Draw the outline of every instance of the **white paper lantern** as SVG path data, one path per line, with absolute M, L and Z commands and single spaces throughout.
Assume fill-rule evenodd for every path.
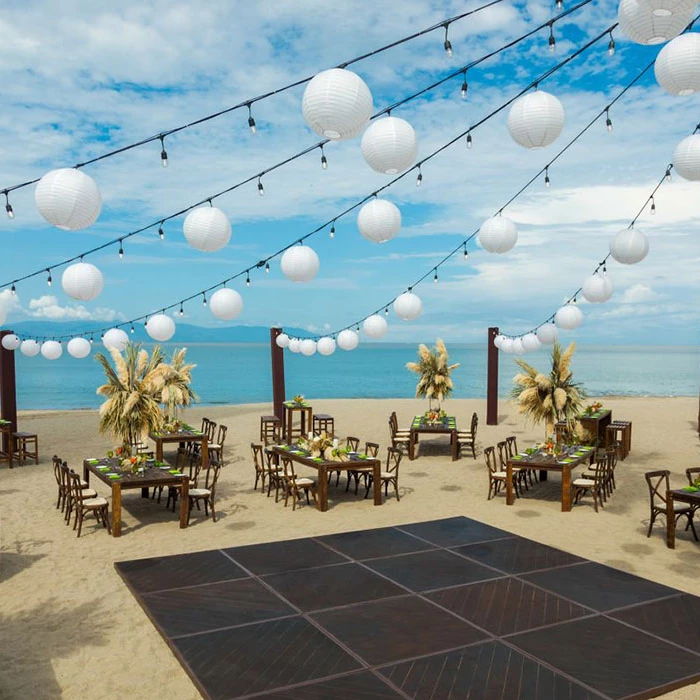
M 555 324 L 548 322 L 539 327 L 536 332 L 538 340 L 544 345 L 551 345 L 555 343 L 558 338 L 558 330 Z
M 494 338 L 493 343 L 496 348 L 500 349 L 502 343 L 505 338 L 505 336 L 501 334 L 499 334 Z
M 388 329 L 388 325 L 384 317 L 378 314 L 374 314 L 363 321 L 363 331 L 368 337 L 377 339 L 383 337 L 386 333 Z
M 311 356 L 316 353 L 317 345 L 315 341 L 307 338 L 302 340 L 300 346 L 300 353 L 306 356 Z
M 369 126 L 363 135 L 361 143 L 362 154 L 369 166 L 374 170 L 383 174 L 394 175 L 404 171 L 413 165 L 417 155 L 417 143 L 415 131 L 411 125 L 403 119 L 389 116 L 375 121 Z
M 129 343 L 129 337 L 126 332 L 119 328 L 113 328 L 106 331 L 103 336 L 102 341 L 105 348 L 110 349 L 115 349 L 121 352 L 126 348 Z
M 337 338 L 337 346 L 346 351 L 354 350 L 359 345 L 359 335 L 355 331 L 347 329 L 340 332 Z
M 524 335 L 521 339 L 523 347 L 526 352 L 536 351 L 541 348 L 542 344 L 535 333 L 530 332 Z
M 44 358 L 48 360 L 55 360 L 61 357 L 63 351 L 62 346 L 59 342 L 51 340 L 42 343 L 41 348 L 41 353 Z
M 500 349 L 503 353 L 511 354 L 513 351 L 513 339 L 505 337 L 501 342 Z
M 531 149 L 543 148 L 554 142 L 562 132 L 565 120 L 565 113 L 561 102 L 553 95 L 545 91 L 537 90 L 521 97 L 512 104 L 508 117 L 508 129 L 512 137 L 519 145 Z
M 203 206 L 190 211 L 184 221 L 183 228 L 185 238 L 192 247 L 205 252 L 213 252 L 221 249 L 227 245 L 231 236 L 231 225 L 225 213 L 220 208 Z
M 309 282 L 315 278 L 320 268 L 320 261 L 318 256 L 314 250 L 308 246 L 302 245 L 296 245 L 289 248 L 283 253 L 280 263 L 281 269 L 284 275 L 293 282 Z
M 74 299 L 82 301 L 90 301 L 96 298 L 102 291 L 104 282 L 102 272 L 94 265 L 89 263 L 79 262 L 68 266 L 63 272 L 61 282 L 64 292 L 69 296 Z
M 674 150 L 673 157 L 674 170 L 682 177 L 687 180 L 694 181 L 700 181 L 700 134 L 692 134 L 681 141 Z
M 243 308 L 243 300 L 241 296 L 237 291 L 227 288 L 223 288 L 214 292 L 209 301 L 209 307 L 214 316 L 222 320 L 231 320 L 239 316 Z
M 21 344 L 21 340 L 17 335 L 13 334 L 9 334 L 2 337 L 2 347 L 9 351 L 13 351 L 17 349 Z
M 301 341 L 296 338 L 291 338 L 287 346 L 290 351 L 294 353 L 299 353 L 300 351 Z
M 73 338 L 68 342 L 67 347 L 68 353 L 73 357 L 77 359 L 82 359 L 88 356 L 91 351 L 91 346 L 89 341 L 84 338 Z
M 357 221 L 358 228 L 362 236 L 369 241 L 377 243 L 384 243 L 392 239 L 398 234 L 402 222 L 401 213 L 397 206 L 387 200 L 374 198 L 362 206 L 358 214 Z
M 680 35 L 668 43 L 659 53 L 656 59 L 654 68 L 657 81 L 662 88 L 672 95 L 687 96 L 700 90 L 700 34 L 691 32 Z
M 321 355 L 328 356 L 334 353 L 336 348 L 336 342 L 333 338 L 329 337 L 321 337 L 317 342 L 316 346 L 317 350 Z
M 412 292 L 407 292 L 402 294 L 395 300 L 393 305 L 395 313 L 404 321 L 409 321 L 417 319 L 422 313 L 423 308 L 421 299 Z
M 494 253 L 501 254 L 506 252 L 513 248 L 517 241 L 518 236 L 517 229 L 513 221 L 504 216 L 500 215 L 487 219 L 481 226 L 479 232 L 479 242 L 482 247 L 489 252 Z
M 283 348 L 289 347 L 290 339 L 286 333 L 282 333 L 277 336 L 275 341 L 278 347 Z
M 667 41 L 679 35 L 691 21 L 695 2 L 690 0 L 678 2 L 658 0 L 621 0 L 618 11 L 618 20 L 621 31 L 636 43 L 647 45 L 659 44 Z
M 164 314 L 156 314 L 148 319 L 146 325 L 146 331 L 150 337 L 158 342 L 165 342 L 171 339 L 175 332 L 176 328 L 175 322 L 171 317 Z
M 556 312 L 554 321 L 558 328 L 565 330 L 572 330 L 577 328 L 583 323 L 583 315 L 579 308 L 576 304 L 570 303 L 563 306 Z
M 643 260 L 649 252 L 649 243 L 647 238 L 639 229 L 631 228 L 620 230 L 610 242 L 609 248 L 612 256 L 616 261 L 625 264 L 635 264 Z
M 49 223 L 63 230 L 79 230 L 91 226 L 99 217 L 102 201 L 100 192 L 96 182 L 82 171 L 74 168 L 61 168 L 49 172 L 42 177 L 37 184 L 35 192 L 35 201 L 40 213 Z
M 585 299 L 592 303 L 603 303 L 609 300 L 612 296 L 614 291 L 613 285 L 607 274 L 596 272 L 585 279 L 582 288 L 582 293 Z
M 36 341 L 32 339 L 28 339 L 23 341 L 22 342 L 20 348 L 21 353 L 28 357 L 34 357 L 39 354 L 40 350 L 40 344 Z
M 372 95 L 366 83 L 356 74 L 349 70 L 334 68 L 319 73 L 310 81 L 305 90 L 302 101 L 302 110 L 305 121 L 319 135 L 332 140 L 350 139 L 358 135 L 370 119 L 373 109 Z
M 525 349 L 521 338 L 515 338 L 512 343 L 512 352 L 515 354 L 521 355 L 525 353 Z

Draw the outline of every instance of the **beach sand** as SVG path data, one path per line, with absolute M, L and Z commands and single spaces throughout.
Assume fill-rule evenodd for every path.
M 141 499 L 139 490 L 124 492 L 122 538 L 114 539 L 88 519 L 79 540 L 55 508 L 56 490 L 50 459 L 56 453 L 79 471 L 83 458 L 104 455 L 111 442 L 98 434 L 96 411 L 30 413 L 20 416 L 20 429 L 40 434 L 41 464 L 0 469 L 0 698 L 87 698 L 200 698 L 199 693 L 115 571 L 115 561 L 317 535 L 461 515 L 465 515 L 567 551 L 696 594 L 700 594 L 700 545 L 679 527 L 676 550 L 666 549 L 664 521 L 658 522 L 650 539 L 646 538 L 650 502 L 643 472 L 666 467 L 672 471 L 672 486 L 685 485 L 684 468 L 698 465 L 697 398 L 604 398 L 615 417 L 634 421 L 633 452 L 616 470 L 617 490 L 602 512 L 595 514 L 589 499 L 566 514 L 560 512 L 560 480 L 555 474 L 507 508 L 501 495 L 487 502 L 487 475 L 480 449 L 513 434 L 522 449 L 543 437 L 541 427 L 528 427 L 508 402 L 502 402 L 499 427 L 486 427 L 484 400 L 450 400 L 446 406 L 465 429 L 473 410 L 479 413 L 478 457 L 451 462 L 445 437 L 422 441 L 419 460 L 402 462 L 400 473 L 401 502 L 390 496 L 383 506 L 331 489 L 331 509 L 323 514 L 308 506 L 292 511 L 252 490 L 254 473 L 248 444 L 258 438 L 259 415 L 271 412 L 269 405 L 193 408 L 185 419 L 196 424 L 204 415 L 229 426 L 225 466 L 217 493 L 218 523 L 196 514 L 189 529 L 179 530 L 177 516 L 154 502 Z M 402 427 L 426 408 L 425 402 L 409 400 L 311 400 L 315 411 L 335 415 L 337 433 L 381 443 L 384 456 L 388 438 L 387 417 L 395 409 Z M 700 684 L 672 692 L 662 697 L 688 700 L 700 697 Z M 109 496 L 108 489 L 97 483 L 100 495 Z

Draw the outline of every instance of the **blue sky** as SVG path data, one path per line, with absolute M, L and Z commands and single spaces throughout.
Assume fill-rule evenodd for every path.
M 335 64 L 463 11 L 480 3 L 407 0 L 399 5 L 385 1 L 243 3 L 127 2 L 98 5 L 84 0 L 7 2 L 1 19 L 0 74 L 4 103 L 0 115 L 0 189 L 217 110 Z M 525 332 L 549 316 L 607 253 L 609 238 L 635 215 L 672 156 L 674 146 L 700 122 L 700 100 L 668 96 L 654 82 L 653 71 L 612 110 L 613 134 L 600 122 L 552 168 L 550 190 L 538 183 L 505 212 L 519 225 L 519 245 L 503 256 L 489 255 L 472 244 L 468 262 L 460 254 L 441 270 L 438 285 L 430 280 L 415 290 L 424 300 L 424 316 L 408 324 L 391 315 L 388 341 L 481 340 L 490 324 L 512 333 Z M 368 314 L 404 290 L 491 215 L 597 113 L 660 49 L 633 45 L 616 30 L 617 54 L 609 58 L 606 39 L 541 86 L 561 99 L 568 115 L 565 131 L 555 144 L 542 151 L 526 151 L 509 139 L 505 112 L 475 131 L 472 150 L 457 145 L 425 166 L 420 189 L 410 176 L 385 195 L 401 208 L 404 226 L 398 237 L 382 247 L 361 239 L 352 214 L 339 221 L 334 240 L 322 233 L 309 241 L 322 259 L 317 280 L 304 286 L 287 282 L 274 262 L 270 276 L 253 272 L 251 288 L 233 284 L 244 296 L 245 310 L 235 324 L 302 326 L 315 333 L 340 328 Z M 61 292 L 57 270 L 50 290 L 43 276 L 19 285 L 6 324 L 37 318 L 117 321 L 155 311 L 237 272 L 312 229 L 387 181 L 363 162 L 358 139 L 327 146 L 328 171 L 321 170 L 318 151 L 264 178 L 266 197 L 258 197 L 254 183 L 214 202 L 228 214 L 234 230 L 230 245 L 220 253 L 199 253 L 185 243 L 180 219 L 167 224 L 165 242 L 153 231 L 125 241 L 125 260 L 119 261 L 117 247 L 89 257 L 105 274 L 105 288 L 99 299 L 79 307 Z M 101 188 L 104 204 L 98 224 L 84 231 L 64 232 L 46 225 L 35 210 L 32 187 L 13 193 L 15 220 L 0 219 L 5 253 L 0 261 L 0 283 L 49 265 L 190 205 L 318 141 L 302 119 L 301 87 L 254 105 L 258 134 L 250 135 L 244 109 L 168 139 L 169 168 L 161 169 L 157 143 L 86 168 Z M 609 266 L 616 292 L 608 304 L 584 307 L 586 323 L 570 337 L 597 343 L 695 343 L 700 202 L 697 185 L 675 179 L 656 197 L 657 215 L 643 215 L 637 226 L 650 236 L 651 253 L 639 266 Z M 548 53 L 546 31 L 469 72 L 469 99 L 460 99 L 460 78 L 395 112 L 417 130 L 420 159 L 459 133 L 615 20 L 617 3 L 599 1 L 556 24 L 557 52 Z M 511 40 L 554 14 L 554 1 L 502 3 L 449 29 L 455 57 L 445 57 L 440 31 L 354 66 L 373 92 L 375 109 L 386 106 Z M 186 305 L 186 322 L 204 325 L 220 323 L 198 301 Z

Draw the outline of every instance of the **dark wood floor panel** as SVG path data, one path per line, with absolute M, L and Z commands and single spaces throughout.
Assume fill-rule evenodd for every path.
M 263 700 L 397 700 L 403 697 L 370 671 L 360 673 L 347 675 L 337 678 L 285 690 L 276 691 L 259 697 Z
M 443 590 L 427 594 L 427 597 L 471 622 L 497 636 L 501 636 L 523 631 L 550 624 L 562 622 L 590 614 L 586 609 L 514 578 L 503 578 L 492 581 Z
M 143 595 L 144 601 L 154 619 L 167 635 L 171 637 L 253 622 L 294 614 L 297 612 L 253 578 L 190 588 L 186 588 Z
M 116 562 L 115 567 L 120 574 L 136 592 L 145 593 L 177 587 L 190 586 L 246 577 L 247 573 L 220 552 L 214 550 L 186 554 Z
M 509 642 L 612 698 L 632 696 L 653 697 L 640 694 L 655 688 L 662 688 L 688 676 L 696 676 L 700 681 L 700 656 L 687 652 L 642 632 L 602 616 L 597 616 L 536 631 L 528 632 L 510 637 Z
M 223 550 L 231 557 L 255 575 L 261 575 L 321 566 L 345 562 L 349 559 L 336 553 L 309 538 L 230 548 Z
M 611 616 L 650 633 L 673 642 L 700 654 L 700 598 L 689 595 L 681 595 L 672 598 L 637 606 L 611 614 Z
M 344 533 L 316 538 L 321 542 L 325 543 L 346 555 L 358 560 L 396 555 L 429 549 L 435 546 L 422 541 L 395 528 L 391 527 L 370 530 Z
M 417 597 L 405 597 L 373 602 L 312 615 L 317 622 L 370 665 L 377 665 L 466 645 L 484 639 L 486 635 L 467 623 L 462 621 Z
M 435 550 L 426 552 L 373 560 L 365 562 L 367 566 L 416 592 L 498 577 L 504 575 L 445 550 Z
M 459 650 L 423 658 L 380 669 L 382 673 L 411 698 L 418 700 L 590 700 L 601 697 L 499 642 L 488 642 Z
M 589 563 L 523 575 L 522 578 L 596 610 L 603 611 L 644 602 L 668 596 L 676 592 L 668 587 L 601 564 L 590 562 Z
M 404 589 L 354 563 L 265 576 L 264 580 L 286 599 L 304 612 L 347 605 L 406 594 Z
M 442 547 L 450 547 L 507 537 L 514 537 L 511 533 L 465 517 L 456 517 L 407 525 L 397 526 L 402 530 Z
M 173 642 L 200 686 L 212 700 L 222 700 L 305 682 L 361 668 L 360 664 L 325 635 L 301 617 L 297 617 L 177 639 Z
M 507 573 L 515 574 L 584 562 L 584 559 L 555 548 L 522 538 L 518 537 L 505 540 L 464 546 L 454 549 L 459 553 Z

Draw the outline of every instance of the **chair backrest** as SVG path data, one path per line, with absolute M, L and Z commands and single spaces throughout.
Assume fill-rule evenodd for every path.
M 494 446 L 490 446 L 483 449 L 484 456 L 487 467 L 490 473 L 494 473 L 499 470 L 497 469 L 495 450 Z
M 288 457 L 283 455 L 281 458 L 283 466 L 285 478 L 292 481 L 296 479 L 296 474 L 295 474 L 293 461 Z
M 210 420 L 207 425 L 207 429 L 206 433 L 208 442 L 213 443 L 214 442 L 217 425 L 216 422 Z
M 685 473 L 687 478 L 690 486 L 694 486 L 695 480 L 700 480 L 700 467 L 696 467 L 694 468 L 686 468 Z
M 390 415 L 389 422 L 394 432 L 398 431 L 398 422 L 397 415 L 395 411 L 391 411 L 393 412 Z
M 478 424 L 478 417 L 476 412 L 474 412 L 472 416 L 471 423 L 471 431 L 473 438 L 474 436 L 475 439 L 477 430 Z
M 399 467 L 401 462 L 402 456 L 402 452 L 395 448 L 389 447 L 387 453 L 387 471 L 398 475 Z
M 62 488 L 64 484 L 63 485 L 63 481 L 61 471 L 61 460 L 58 456 L 54 455 L 52 458 L 54 476 L 58 486 Z
M 365 454 L 372 457 L 377 457 L 379 452 L 379 444 L 371 442 L 366 442 L 365 447 Z
M 358 452 L 359 448 L 360 440 L 356 437 L 348 436 L 346 438 L 346 443 L 350 451 Z
M 264 466 L 263 449 L 262 445 L 253 443 L 251 441 L 251 445 L 250 445 L 254 463 L 256 473 L 264 472 Z
M 610 466 L 610 457 L 607 455 L 596 461 L 594 468 L 594 480 L 597 484 L 604 480 L 608 471 L 611 467 Z
M 499 460 L 502 470 L 505 471 L 507 462 L 509 458 L 506 441 L 502 441 L 497 443 L 497 447 Z
M 74 471 L 68 467 L 67 463 L 61 464 L 65 471 L 68 487 L 71 491 L 72 497 L 76 502 L 80 502 L 82 499 L 79 476 Z
M 669 480 L 670 470 L 657 470 L 645 473 L 645 478 L 647 482 L 649 490 L 651 507 L 665 507 L 666 503 L 666 493 L 669 489 Z
M 511 458 L 518 453 L 517 446 L 517 440 L 515 436 L 511 436 L 506 438 L 506 445 L 508 457 Z
M 390 433 L 390 439 L 393 441 L 396 435 L 396 429 L 391 419 L 391 417 L 388 422 Z
M 216 486 L 222 466 L 222 464 L 217 460 L 211 460 L 206 470 L 204 488 L 209 489 L 212 499 L 215 492 Z
M 607 466 L 609 470 L 614 470 L 617 464 L 618 459 L 619 447 L 619 443 L 616 442 L 606 450 L 607 460 L 608 463 Z
M 216 441 L 216 444 L 220 445 L 221 448 L 223 448 L 228 428 L 224 424 L 219 425 L 218 434 Z
M 209 419 L 203 416 L 202 421 L 201 428 L 201 432 L 205 434 L 209 431 L 208 430 Z
M 61 482 L 63 486 L 66 491 L 72 494 L 72 484 L 70 479 L 69 470 L 68 466 L 66 462 L 62 462 L 59 466 L 61 477 Z

